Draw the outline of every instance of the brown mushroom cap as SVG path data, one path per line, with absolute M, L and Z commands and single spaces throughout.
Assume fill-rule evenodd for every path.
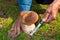
M 23 18 L 23 22 L 28 25 L 30 25 L 34 23 L 38 20 L 38 14 L 36 12 L 32 11 L 31 12 L 24 14 Z

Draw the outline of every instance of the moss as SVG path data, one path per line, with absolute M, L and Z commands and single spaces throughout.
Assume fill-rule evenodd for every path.
M 60 40 L 60 9 L 56 18 L 57 19 L 53 21 L 48 24 L 44 23 L 37 31 L 34 35 L 33 37 L 29 37 L 28 35 L 26 35 L 22 30 L 20 34 L 16 39 L 17 40 L 46 40 L 47 38 L 50 39 Z M 17 2 L 15 1 L 11 1 L 13 0 L 8 1 L 8 4 L 6 4 L 6 0 L 0 0 L 0 2 L 1 10 L 4 14 L 3 18 L 0 18 L 0 23 L 2 23 L 3 27 L 4 28 L 0 28 L 0 40 L 9 40 L 11 39 L 7 37 L 7 32 L 9 28 L 13 23 L 16 19 L 19 14 L 18 13 L 18 9 Z M 39 15 L 39 19 L 36 24 L 37 26 L 40 21 L 41 17 L 42 17 L 44 12 L 45 12 L 47 7 L 48 7 L 48 5 L 36 4 L 35 0 L 33 0 L 33 4 L 31 8 L 31 10 L 36 11 Z M 53 34 L 54 34 L 54 35 L 53 36 Z

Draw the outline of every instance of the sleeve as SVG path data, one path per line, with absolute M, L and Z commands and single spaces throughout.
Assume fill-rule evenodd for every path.
M 21 11 L 29 11 L 32 3 L 32 0 L 17 0 L 19 9 Z

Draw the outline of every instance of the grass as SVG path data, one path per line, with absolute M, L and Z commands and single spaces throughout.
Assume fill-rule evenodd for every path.
M 4 14 L 2 19 L 1 17 L 0 20 L 0 40 L 11 40 L 11 39 L 7 37 L 7 32 L 8 30 L 16 19 L 18 15 L 18 13 L 19 13 L 17 4 L 15 0 L 0 0 L 0 11 Z M 40 27 L 34 35 L 33 37 L 28 37 L 30 36 L 26 35 L 22 30 L 19 36 L 15 38 L 17 39 L 15 40 L 60 40 L 60 10 L 57 15 L 56 20 L 53 21 L 48 24 L 46 23 L 43 24 L 42 27 Z M 45 10 L 48 6 L 49 5 L 45 5 L 39 4 L 40 5 L 36 4 L 33 0 L 34 3 L 31 8 L 31 10 L 32 10 L 36 11 L 39 15 L 39 19 L 37 23 L 36 22 L 36 26 L 38 24 L 41 17 L 41 15 L 44 15 L 42 14 L 46 11 Z M 2 28 L 2 26 L 3 26 L 3 27 Z

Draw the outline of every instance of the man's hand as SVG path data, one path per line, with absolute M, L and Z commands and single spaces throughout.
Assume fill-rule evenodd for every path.
M 8 31 L 8 38 L 9 36 L 12 40 L 16 39 L 14 38 L 20 34 L 20 23 L 21 19 L 19 15 L 18 17 L 11 27 Z
M 20 33 L 20 26 L 23 30 L 24 32 L 25 30 L 24 26 L 25 27 L 24 25 L 26 24 L 22 23 L 22 16 L 25 14 L 31 12 L 29 11 L 21 11 L 18 17 L 11 27 L 8 31 L 8 37 L 12 38 L 12 40 L 14 40 L 16 36 L 18 36 Z
M 42 17 L 42 21 L 47 22 L 49 22 L 55 19 L 58 11 L 59 5 L 59 3 L 57 2 L 53 2 L 53 3 L 49 5 L 49 6 L 44 14 L 43 19 Z

